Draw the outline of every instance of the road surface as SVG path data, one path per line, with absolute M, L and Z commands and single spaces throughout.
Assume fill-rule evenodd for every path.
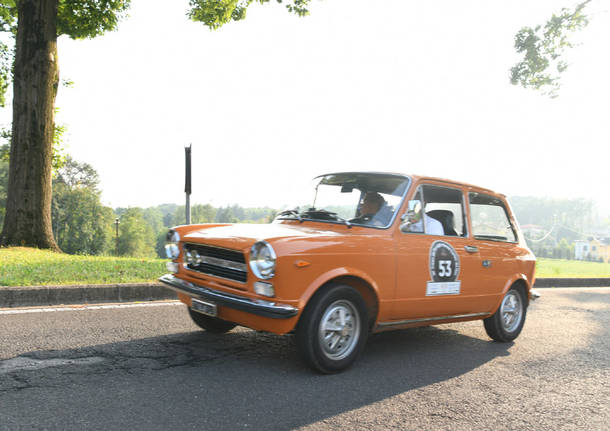
M 541 289 L 542 298 L 529 308 L 524 331 L 514 343 L 502 344 L 488 340 L 481 321 L 389 332 L 372 336 L 364 353 L 354 367 L 339 375 L 321 376 L 304 367 L 295 354 L 292 336 L 279 336 L 238 328 L 225 335 L 206 334 L 191 323 L 182 304 L 171 303 L 60 310 L 0 310 L 0 429 L 144 429 L 148 430 L 187 429 L 295 429 L 516 430 L 607 430 L 610 419 L 610 288 L 584 289 Z

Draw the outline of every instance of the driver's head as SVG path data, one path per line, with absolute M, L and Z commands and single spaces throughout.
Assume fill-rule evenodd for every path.
M 374 215 L 380 210 L 382 206 L 385 201 L 383 197 L 379 193 L 375 192 L 367 192 L 364 197 L 361 207 L 361 215 Z

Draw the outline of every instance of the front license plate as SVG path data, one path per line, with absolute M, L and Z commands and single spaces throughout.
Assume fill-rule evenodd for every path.
M 191 309 L 195 311 L 209 316 L 216 317 L 217 315 L 217 306 L 215 303 L 200 301 L 202 300 L 192 299 Z

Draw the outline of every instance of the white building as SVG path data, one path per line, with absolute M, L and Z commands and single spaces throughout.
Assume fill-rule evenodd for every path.
M 576 260 L 586 260 L 587 257 L 590 253 L 590 248 L 589 241 L 585 240 L 576 240 L 574 243 L 575 248 L 574 249 L 574 255 Z

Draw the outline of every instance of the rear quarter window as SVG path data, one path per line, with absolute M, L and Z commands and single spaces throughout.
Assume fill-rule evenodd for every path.
M 504 203 L 498 198 L 484 194 L 471 192 L 469 195 L 469 201 L 473 236 L 477 239 L 510 242 L 516 242 L 517 238 L 514 227 L 511 223 Z

